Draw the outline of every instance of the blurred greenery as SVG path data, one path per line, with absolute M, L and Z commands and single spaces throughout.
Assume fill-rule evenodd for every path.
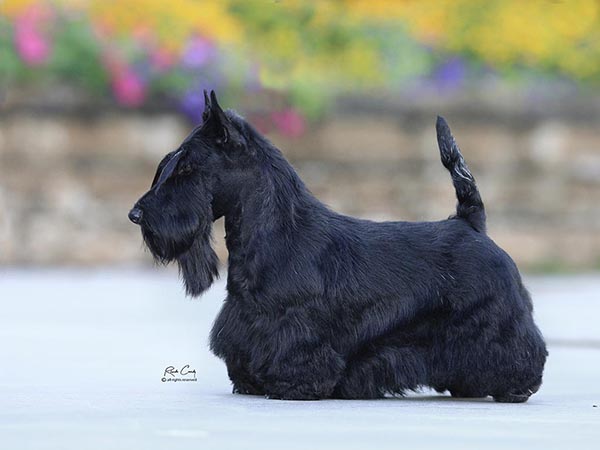
M 486 73 L 494 73 L 500 81 L 531 83 L 531 74 L 597 88 L 600 80 L 600 5 L 597 0 L 573 0 L 566 2 L 547 0 L 418 0 L 335 0 L 313 1 L 287 0 L 172 0 L 123 0 L 116 2 L 100 0 L 5 0 L 0 3 L 0 81 L 5 88 L 61 83 L 76 85 L 94 96 L 111 95 L 115 102 L 127 107 L 138 107 L 153 99 L 173 100 L 186 113 L 194 117 L 203 98 L 197 94 L 201 88 L 224 88 L 232 96 L 259 90 L 278 91 L 292 108 L 309 117 L 317 117 L 336 94 L 371 89 L 394 91 L 409 89 L 413 82 L 427 83 L 442 91 L 458 88 Z

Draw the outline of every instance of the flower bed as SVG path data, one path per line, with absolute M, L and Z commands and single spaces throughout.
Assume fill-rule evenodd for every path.
M 569 83 L 596 84 L 600 77 L 600 4 L 594 0 L 575 0 L 568 2 L 501 0 L 419 1 L 353 0 L 322 2 L 285 1 L 277 2 L 230 0 L 216 1 L 178 0 L 124 0 L 117 2 L 98 0 L 5 0 L 0 6 L 0 71 L 7 86 L 52 86 L 61 83 L 79 87 L 95 98 L 111 97 L 117 104 L 133 109 L 153 100 L 170 103 L 196 122 L 203 107 L 202 88 L 217 89 L 236 99 L 266 91 L 278 93 L 277 107 L 258 122 L 291 135 L 303 132 L 305 117 L 316 118 L 327 106 L 330 98 L 341 92 L 372 89 L 417 92 L 424 87 L 445 92 L 468 88 L 474 80 L 539 82 L 545 79 L 566 79 Z

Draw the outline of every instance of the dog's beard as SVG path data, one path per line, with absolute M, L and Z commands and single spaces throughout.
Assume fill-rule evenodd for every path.
M 194 297 L 197 297 L 210 287 L 214 279 L 218 277 L 218 258 L 211 245 L 211 239 L 210 226 L 207 230 L 197 236 L 188 250 L 176 258 L 178 263 L 181 276 L 184 282 L 187 294 Z
M 144 241 L 157 263 L 165 265 L 173 261 L 177 261 L 180 273 L 185 285 L 186 293 L 191 296 L 197 297 L 210 287 L 214 279 L 218 277 L 218 258 L 211 245 L 212 241 L 211 236 L 212 220 L 208 222 L 194 232 L 185 233 L 185 236 L 179 236 L 176 240 L 161 236 L 147 228 L 142 227 L 142 233 Z
M 155 261 L 160 264 L 168 264 L 187 251 L 191 248 L 195 239 L 195 233 L 191 228 L 184 233 L 177 232 L 173 229 L 162 230 L 164 232 L 159 233 L 145 226 L 142 226 L 142 235 L 145 244 L 150 251 Z

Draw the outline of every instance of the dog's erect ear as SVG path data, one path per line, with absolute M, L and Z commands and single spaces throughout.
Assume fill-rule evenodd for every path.
M 243 139 L 220 106 L 214 91 L 210 91 L 210 99 L 205 89 L 204 93 L 205 101 L 205 109 L 203 113 L 203 124 L 202 128 L 205 133 L 211 135 L 217 144 L 224 146 L 228 143 L 234 147 L 243 147 Z
M 211 89 L 210 96 L 210 100 L 211 112 L 220 120 L 222 124 L 225 124 L 229 122 L 229 120 L 226 116 L 224 112 L 218 102 L 215 91 Z
M 207 122 L 210 116 L 211 103 L 210 100 L 207 90 L 203 90 L 204 98 L 204 110 L 202 116 L 203 123 Z

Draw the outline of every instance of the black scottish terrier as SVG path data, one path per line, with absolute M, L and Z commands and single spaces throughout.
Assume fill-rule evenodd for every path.
M 500 402 L 524 402 L 540 388 L 547 351 L 543 339 L 532 318 L 532 303 L 513 260 L 486 235 L 484 206 L 476 186 L 446 122 L 438 117 L 437 136 L 443 165 L 450 171 L 458 199 L 457 214 L 440 222 L 372 222 L 334 213 L 312 195 L 279 150 L 233 111 L 222 111 L 213 91 L 206 100 L 202 126 L 195 128 L 179 147 L 160 162 L 150 190 L 135 204 L 128 217 L 141 227 L 144 240 L 157 262 L 178 262 L 188 295 L 197 296 L 208 288 L 217 275 L 218 260 L 211 246 L 212 221 L 224 216 L 228 257 L 227 297 L 211 331 L 211 350 L 226 362 L 234 392 L 286 399 L 363 399 L 403 393 L 425 386 L 460 397 L 491 397 Z

